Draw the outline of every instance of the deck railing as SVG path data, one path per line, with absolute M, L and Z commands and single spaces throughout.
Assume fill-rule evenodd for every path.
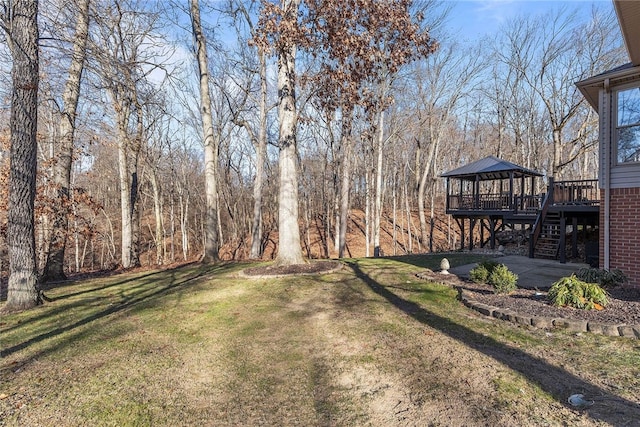
M 550 180 L 553 191 L 550 187 L 547 193 L 538 195 L 516 195 L 512 197 L 507 193 L 487 193 L 478 195 L 468 194 L 448 194 L 447 199 L 447 206 L 449 211 L 512 211 L 516 213 L 523 213 L 534 214 L 541 209 L 546 194 L 553 193 L 553 199 L 548 203 L 556 205 L 598 206 L 600 202 L 598 180 L 589 180 L 555 181 Z
M 487 194 L 483 194 L 478 197 L 474 197 L 474 195 L 466 194 L 448 195 L 448 202 L 449 210 L 508 210 L 512 209 L 510 198 L 508 194 L 492 193 Z
M 556 181 L 553 185 L 554 189 L 553 204 L 558 205 L 575 205 L 598 206 L 600 203 L 600 197 L 597 178 L 590 180 Z

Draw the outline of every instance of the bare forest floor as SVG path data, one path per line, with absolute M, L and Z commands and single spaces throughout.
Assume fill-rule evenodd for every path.
M 549 426 L 634 425 L 640 417 L 640 348 L 636 340 L 560 331 L 543 331 L 487 318 L 461 305 L 454 287 L 416 278 L 416 273 L 437 267 L 441 257 L 427 255 L 382 259 L 350 259 L 332 273 L 272 278 L 248 278 L 240 272 L 261 264 L 234 263 L 214 266 L 195 264 L 167 270 L 130 273 L 58 284 L 46 292 L 51 301 L 35 310 L 1 317 L 0 426 L 149 425 L 226 425 L 455 426 Z M 576 409 L 566 401 L 573 393 L 581 393 L 594 405 Z M 482 260 L 479 255 L 453 254 L 449 258 L 453 266 Z
M 407 216 L 401 212 L 397 212 L 395 220 L 392 214 L 388 213 L 384 214 L 381 222 L 380 241 L 381 253 L 385 256 L 396 256 L 414 253 L 419 253 L 446 251 L 460 246 L 459 241 L 457 226 L 441 209 L 434 213 L 433 229 L 427 216 L 427 226 L 431 241 L 421 243 L 419 238 L 420 234 L 420 225 L 417 213 L 412 213 L 410 222 L 406 221 Z M 335 230 L 331 229 L 327 231 L 324 222 L 319 219 L 315 219 L 308 222 L 300 221 L 301 243 L 303 253 L 308 259 L 338 258 L 338 252 L 335 246 Z M 367 253 L 365 212 L 354 209 L 350 213 L 347 231 L 345 257 L 358 257 L 373 256 L 373 236 L 370 237 L 369 251 Z M 226 260 L 244 260 L 248 259 L 251 242 L 249 235 L 240 240 L 234 239 L 225 243 L 221 249 L 221 256 Z M 277 254 L 278 242 L 278 231 L 266 229 L 263 239 L 263 260 L 274 259 Z

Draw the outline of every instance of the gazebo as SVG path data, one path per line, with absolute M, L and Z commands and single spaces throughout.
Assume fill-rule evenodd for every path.
M 550 176 L 546 186 L 539 182 L 542 174 L 494 156 L 490 156 L 440 175 L 446 179 L 446 213 L 452 215 L 460 229 L 461 248 L 464 248 L 465 234 L 465 223 L 469 222 L 469 250 L 473 249 L 475 227 L 479 225 L 481 247 L 490 241 L 491 249 L 495 248 L 496 232 L 507 227 L 514 231 L 519 224 L 522 240 L 529 240 L 529 256 L 566 260 L 566 250 L 567 228 L 571 228 L 571 258 L 578 258 L 578 228 L 582 227 L 585 242 L 588 238 L 588 227 L 598 227 L 599 200 L 600 194 L 597 179 L 588 179 L 568 181 L 556 181 Z M 595 256 L 585 249 L 586 261 L 591 262 Z M 485 231 L 489 232 L 489 239 L 485 240 Z
M 479 220 L 482 245 L 484 243 L 484 230 L 488 231 L 491 248 L 495 248 L 495 234 L 498 227 L 511 226 L 515 224 L 531 224 L 535 219 L 543 197 L 536 192 L 536 180 L 543 176 L 542 174 L 494 156 L 490 156 L 442 174 L 441 177 L 446 178 L 446 213 L 452 215 L 460 228 L 462 244 L 464 247 L 465 233 L 465 220 L 469 219 L 469 249 L 473 249 L 473 230 Z

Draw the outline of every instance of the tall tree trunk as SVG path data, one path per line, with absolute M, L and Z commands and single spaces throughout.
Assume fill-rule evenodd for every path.
M 59 126 L 60 137 L 57 160 L 54 166 L 54 173 L 53 180 L 58 192 L 57 202 L 52 205 L 53 227 L 50 244 L 42 279 L 47 280 L 57 280 L 65 278 L 63 269 L 68 229 L 68 212 L 70 200 L 70 181 L 73 152 L 76 114 L 80 90 L 80 84 L 83 71 L 87 45 L 89 21 L 89 0 L 77 0 L 78 12 L 74 38 L 72 55 L 63 97 L 63 109 Z
M 425 212 L 425 195 L 429 179 L 432 178 L 434 167 L 435 158 L 438 147 L 440 137 L 433 128 L 433 125 L 430 121 L 429 128 L 429 149 L 425 160 L 422 165 L 422 174 L 419 182 L 418 191 L 418 211 L 420 223 L 420 243 L 426 245 L 429 238 L 427 228 L 428 230 Z
M 304 263 L 300 241 L 298 195 L 298 172 L 296 130 L 297 124 L 296 96 L 295 91 L 295 67 L 296 45 L 291 43 L 278 50 L 278 84 L 279 102 L 278 107 L 279 129 L 279 172 L 280 176 L 279 189 L 279 244 L 276 265 L 292 265 Z M 297 16 L 300 0 L 283 0 L 283 9 L 288 16 Z
M 349 196 L 351 181 L 351 137 L 352 117 L 353 111 L 352 107 L 343 107 L 341 143 L 342 160 L 342 172 L 340 190 L 340 201 L 338 245 L 338 257 L 343 259 L 346 246 L 346 239 L 348 224 Z
M 155 171 L 151 171 L 149 175 L 151 183 L 153 196 L 154 213 L 155 223 L 155 236 L 154 242 L 156 250 L 156 264 L 161 266 L 164 262 L 163 252 L 164 230 L 164 225 L 162 211 L 162 196 L 160 186 Z
M 143 110 L 138 98 L 138 90 L 134 85 L 132 88 L 132 94 L 136 115 L 136 132 L 130 152 L 132 161 L 131 168 L 130 197 L 130 205 L 131 209 L 130 213 L 132 226 L 131 231 L 131 266 L 136 267 L 141 265 L 140 258 L 140 241 L 141 237 L 140 226 L 140 204 L 138 203 L 139 195 L 139 159 L 143 141 L 144 135 Z
M 397 255 L 397 185 L 396 187 L 397 179 L 397 173 L 393 175 L 392 190 L 392 215 L 393 231 L 392 238 L 393 250 L 392 255 Z
M 373 173 L 373 171 L 369 170 L 367 166 L 365 168 L 365 212 L 364 219 L 365 241 L 365 257 L 370 257 L 371 236 L 370 232 L 371 226 L 371 201 L 372 193 L 371 184 Z M 368 153 L 365 156 L 365 164 L 369 162 L 367 162 Z
M 252 224 L 252 242 L 249 258 L 254 259 L 262 258 L 262 234 L 263 230 L 262 211 L 262 200 L 264 181 L 264 166 L 266 158 L 267 134 L 267 71 L 265 53 L 260 49 L 259 56 L 261 90 L 260 94 L 259 127 L 258 139 L 256 145 L 256 168 L 253 192 L 254 202 Z
M 378 134 L 378 138 L 376 146 L 377 153 L 376 172 L 375 202 L 374 205 L 374 257 L 378 257 L 382 256 L 380 245 L 380 231 L 382 207 L 382 182 L 384 130 L 384 111 L 379 112 Z
M 121 264 L 123 268 L 130 268 L 132 265 L 131 255 L 132 251 L 132 219 L 131 214 L 132 210 L 131 201 L 131 184 L 129 178 L 128 138 L 126 126 L 128 115 L 128 107 L 122 106 L 116 106 L 118 137 L 118 155 L 119 177 L 120 192 L 121 212 Z
M 218 210 L 217 181 L 218 157 L 218 150 L 219 142 L 214 133 L 213 118 L 211 108 L 211 98 L 209 84 L 208 60 L 206 46 L 206 39 L 202 30 L 199 4 L 198 0 L 190 0 L 190 11 L 193 34 L 196 42 L 197 58 L 199 74 L 201 105 L 201 117 L 203 128 L 205 171 L 206 212 L 205 217 L 205 242 L 203 262 L 219 262 Z
M 412 227 L 412 223 L 410 203 L 410 197 L 406 180 L 402 180 L 404 181 L 403 190 L 405 202 L 405 210 L 407 221 L 407 234 L 408 240 L 406 252 L 409 254 L 413 253 L 413 246 Z
M 552 176 L 557 180 L 561 178 L 560 174 L 562 167 L 562 142 L 561 129 L 554 127 L 552 134 L 553 138 L 553 157 Z
M 34 207 L 36 183 L 37 153 L 37 117 L 39 74 L 38 33 L 37 17 L 38 13 L 38 1 L 34 0 L 13 1 L 11 15 L 4 23 L 8 29 L 8 40 L 13 61 L 12 72 L 12 92 L 10 125 L 11 135 L 7 239 L 9 262 L 8 294 L 5 310 L 18 310 L 33 307 L 41 302 L 38 289 L 34 229 Z

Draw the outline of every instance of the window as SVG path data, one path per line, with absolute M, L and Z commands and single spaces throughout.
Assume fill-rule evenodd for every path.
M 617 116 L 616 127 L 617 149 L 617 159 L 618 163 L 640 162 L 640 88 L 634 88 L 632 89 L 622 90 L 617 93 Z

